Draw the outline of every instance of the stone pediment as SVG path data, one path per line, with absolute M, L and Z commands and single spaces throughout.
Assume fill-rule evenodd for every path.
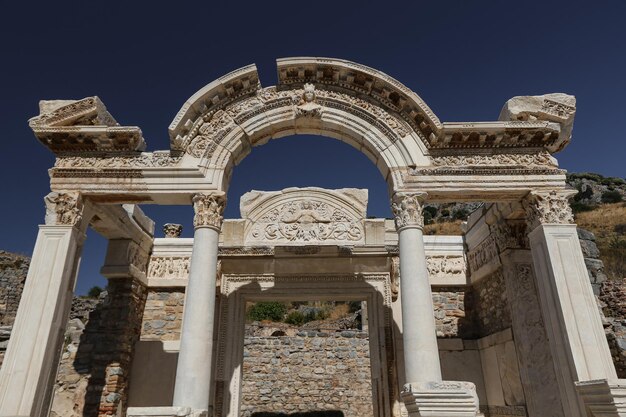
M 274 192 L 252 191 L 243 195 L 240 204 L 241 216 L 245 221 L 244 241 L 246 245 L 287 245 L 291 244 L 302 245 L 311 244 L 354 245 L 364 243 L 365 238 L 364 221 L 366 214 L 368 192 L 364 189 L 346 189 L 330 190 L 312 187 L 306 188 L 291 188 Z

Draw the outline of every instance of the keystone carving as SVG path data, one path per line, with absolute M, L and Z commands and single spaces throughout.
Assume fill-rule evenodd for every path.
M 194 220 L 194 228 L 205 227 L 211 227 L 219 230 L 222 224 L 223 218 L 222 214 L 225 207 L 226 200 L 224 194 L 209 194 L 209 195 L 198 193 L 193 198 L 193 205 L 195 213 Z
M 316 98 L 315 85 L 308 83 L 304 85 L 304 90 L 300 102 L 296 108 L 296 116 L 315 118 L 321 118 L 323 110 L 321 106 L 316 103 Z

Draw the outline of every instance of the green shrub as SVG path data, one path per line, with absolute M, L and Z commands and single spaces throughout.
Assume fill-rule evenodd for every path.
M 267 320 L 277 322 L 282 321 L 284 316 L 287 312 L 287 307 L 284 303 L 280 302 L 257 302 L 248 309 L 247 314 L 248 319 L 254 321 L 260 321 Z
M 463 208 L 456 210 L 453 214 L 453 218 L 456 220 L 467 220 L 468 214 L 469 216 L 469 211 Z
M 98 298 L 102 292 L 103 290 L 102 288 L 98 286 L 93 286 L 95 287 L 90 288 L 87 294 L 88 297 L 93 298 Z
M 596 207 L 592 205 L 587 204 L 577 201 L 575 201 L 570 203 L 573 212 L 576 213 L 591 211 L 595 209 Z
M 286 323 L 298 326 L 304 324 L 305 320 L 305 317 L 301 312 L 297 311 L 291 311 L 287 316 L 284 321 Z
M 623 197 L 620 192 L 616 190 L 611 190 L 613 191 L 606 191 L 602 193 L 601 197 L 601 201 L 604 203 L 617 203 L 622 201 Z

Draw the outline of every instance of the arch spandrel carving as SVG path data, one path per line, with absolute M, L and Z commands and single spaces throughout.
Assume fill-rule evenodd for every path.
M 245 220 L 244 243 L 251 246 L 266 245 L 300 245 L 311 244 L 350 245 L 363 244 L 365 240 L 365 223 L 368 192 L 363 189 L 346 189 L 330 190 L 314 187 L 290 188 L 280 191 L 272 192 L 250 191 L 242 196 L 240 205 L 241 217 Z

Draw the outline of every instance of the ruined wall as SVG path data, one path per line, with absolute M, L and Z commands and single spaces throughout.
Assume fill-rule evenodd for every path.
M 465 298 L 466 288 L 433 287 L 432 292 L 432 296 L 436 327 L 437 338 L 458 338 L 465 334 L 472 333 L 474 326 L 466 316 Z
M 331 333 L 310 331 L 300 332 L 295 336 L 265 337 L 246 337 L 244 341 L 244 351 L 241 416 L 248 417 L 257 412 L 291 413 L 318 410 L 340 410 L 345 417 L 365 417 L 373 415 L 369 344 L 367 333 L 354 331 L 346 331 Z

